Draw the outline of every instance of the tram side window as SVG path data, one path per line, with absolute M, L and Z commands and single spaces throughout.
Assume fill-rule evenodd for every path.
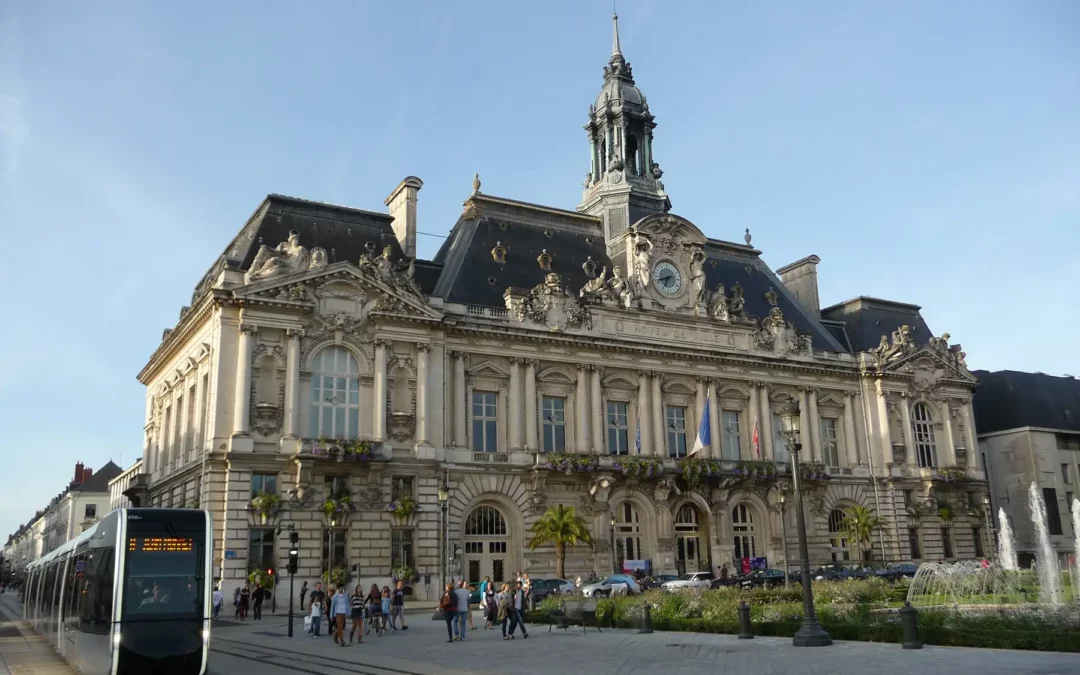
M 66 589 L 67 596 L 64 614 L 65 619 L 79 616 L 79 600 L 85 589 L 85 580 L 86 552 L 77 556 L 73 556 L 68 565 L 68 585 Z
M 93 550 L 87 557 L 85 574 L 86 589 L 80 604 L 80 630 L 85 633 L 98 634 L 108 634 L 112 620 L 113 570 L 115 548 L 110 547 Z
M 47 568 L 45 575 L 45 583 L 43 587 L 43 592 L 41 606 L 42 613 L 46 616 L 50 616 L 55 606 L 55 598 L 56 576 L 57 565 L 54 563 L 50 563 Z

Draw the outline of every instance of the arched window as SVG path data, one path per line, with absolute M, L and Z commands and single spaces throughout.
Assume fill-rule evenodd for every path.
M 478 584 L 486 576 L 490 576 L 494 582 L 501 583 L 507 575 L 506 563 L 508 556 L 508 529 L 504 516 L 495 506 L 482 504 L 471 511 L 465 522 L 464 533 L 465 537 L 464 548 L 467 579 Z
M 637 510 L 631 502 L 625 502 L 616 508 L 616 522 L 615 526 L 616 538 L 616 557 L 618 561 L 629 560 L 642 560 L 646 559 L 641 546 L 641 529 L 639 517 Z
M 707 552 L 702 544 L 702 536 L 698 510 L 691 504 L 684 504 L 677 510 L 674 526 L 676 537 L 676 566 L 680 574 L 690 573 L 700 571 L 707 571 Z M 701 569 L 704 564 L 706 569 Z
M 847 537 L 843 534 L 844 522 L 846 518 L 846 514 L 840 509 L 835 509 L 830 512 L 828 523 L 828 528 L 830 535 L 830 548 L 833 562 L 846 561 L 850 559 L 850 549 Z
M 320 351 L 314 358 L 312 373 L 309 429 L 311 438 L 324 437 L 334 439 L 357 438 L 359 434 L 359 372 L 357 362 L 350 352 L 341 346 L 329 346 Z
M 913 405 L 912 416 L 912 423 L 916 449 L 917 459 L 919 467 L 930 468 L 937 466 L 936 457 L 936 443 L 933 422 L 926 404 L 922 402 L 918 402 Z
M 732 511 L 732 523 L 734 538 L 734 561 L 738 570 L 743 558 L 756 558 L 756 544 L 755 529 L 752 511 L 746 504 L 738 504 Z

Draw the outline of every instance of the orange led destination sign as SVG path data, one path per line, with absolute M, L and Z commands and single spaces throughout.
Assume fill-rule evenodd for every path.
M 193 540 L 189 538 L 133 538 L 129 539 L 129 551 L 150 552 L 188 552 L 193 551 Z

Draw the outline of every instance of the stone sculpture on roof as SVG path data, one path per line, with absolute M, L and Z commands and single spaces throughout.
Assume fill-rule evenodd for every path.
M 886 336 L 882 334 L 879 346 L 870 351 L 879 367 L 896 360 L 907 354 L 914 352 L 916 348 L 910 325 L 902 325 L 893 331 L 891 343 L 887 340 Z
M 324 267 L 327 261 L 326 251 L 317 247 L 310 251 L 299 243 L 299 230 L 291 230 L 286 240 L 273 248 L 261 244 L 247 274 L 247 282 Z
M 706 255 L 699 249 L 694 251 L 691 257 L 689 268 L 690 270 L 690 304 L 695 307 L 700 305 L 704 305 L 706 301 L 706 280 L 704 266 Z

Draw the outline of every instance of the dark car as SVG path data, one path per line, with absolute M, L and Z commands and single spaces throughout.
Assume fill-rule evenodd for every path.
M 913 578 L 917 572 L 919 566 L 909 563 L 891 563 L 874 570 L 874 575 L 878 577 L 893 581 L 899 580 L 901 578 Z
M 746 575 L 731 575 L 726 578 L 718 578 L 713 580 L 710 585 L 710 589 L 717 589 L 726 587 L 737 586 L 746 578 Z
M 770 587 L 782 585 L 785 580 L 785 574 L 782 570 L 774 569 L 766 569 L 764 570 L 756 570 L 741 578 L 738 584 L 740 587 L 746 589 L 758 587 Z

